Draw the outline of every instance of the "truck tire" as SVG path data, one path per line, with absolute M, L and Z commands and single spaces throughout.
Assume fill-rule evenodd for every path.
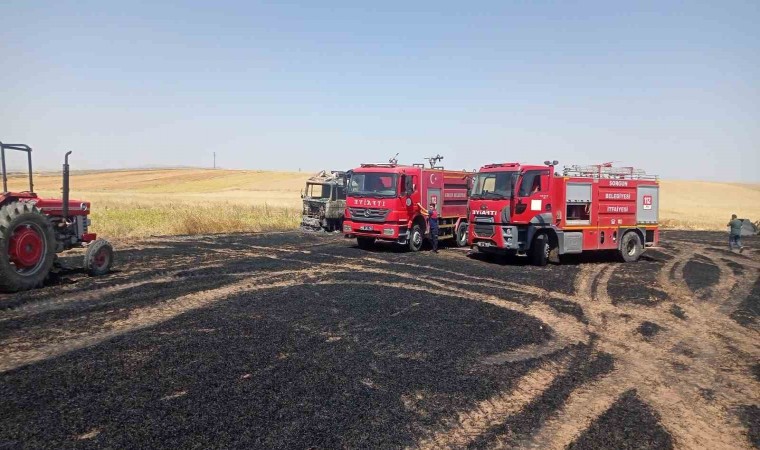
M 539 266 L 546 266 L 549 258 L 550 250 L 550 246 L 548 236 L 545 234 L 540 234 L 536 236 L 530 249 L 530 260 L 532 265 Z
M 360 249 L 366 250 L 370 249 L 374 246 L 375 240 L 374 238 L 360 237 L 358 237 L 357 240 L 358 245 Z
M 457 247 L 463 247 L 467 246 L 468 238 L 467 234 L 468 232 L 468 224 L 465 222 L 461 222 L 457 230 L 456 237 L 456 243 Z
M 424 240 L 424 235 L 422 229 L 419 224 L 415 224 L 412 228 L 409 237 L 408 246 L 410 251 L 415 252 L 419 251 L 422 247 Z
M 113 248 L 109 242 L 102 239 L 98 239 L 89 245 L 87 248 L 84 259 L 84 268 L 90 276 L 100 276 L 109 273 L 113 262 Z
M 636 232 L 630 231 L 623 236 L 620 249 L 620 256 L 623 262 L 636 262 L 643 253 L 643 247 L 640 236 Z
M 52 227 L 46 216 L 35 206 L 27 202 L 14 202 L 0 208 L 0 291 L 15 292 L 32 289 L 41 286 L 51 271 L 55 258 L 56 241 Z

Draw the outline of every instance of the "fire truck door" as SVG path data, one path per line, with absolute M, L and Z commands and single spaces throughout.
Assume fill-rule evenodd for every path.
M 528 170 L 520 178 L 520 182 L 515 191 L 516 199 L 513 220 L 518 223 L 528 223 L 535 217 L 547 213 L 551 215 L 551 202 L 549 190 L 549 170 Z M 550 218 L 547 223 L 552 223 Z

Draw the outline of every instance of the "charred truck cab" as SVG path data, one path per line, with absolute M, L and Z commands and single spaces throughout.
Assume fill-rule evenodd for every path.
M 365 164 L 349 172 L 347 199 L 343 229 L 346 238 L 356 238 L 361 249 L 370 247 L 378 240 L 393 242 L 406 247 L 412 251 L 419 251 L 429 232 L 427 222 L 419 207 L 435 203 L 439 217 L 439 239 L 455 239 L 459 246 L 467 246 L 467 189 L 472 174 L 465 171 L 449 171 L 435 165 L 442 157 L 432 158 L 428 169 L 422 163 L 410 166 L 399 165 L 393 160 L 386 164 Z
M 302 227 L 316 229 L 323 229 L 327 231 L 340 231 L 342 227 L 344 211 L 346 206 L 346 173 L 341 171 L 323 171 L 307 180 L 305 189 L 302 193 L 303 204 Z
M 604 250 L 618 252 L 622 260 L 629 262 L 638 260 L 645 248 L 657 246 L 659 241 L 658 209 L 659 203 L 659 186 L 657 177 L 648 175 L 643 171 L 628 167 L 612 167 L 611 163 L 591 166 L 566 166 L 562 175 L 554 172 L 557 161 L 546 161 L 544 165 L 522 165 L 518 163 L 493 164 L 482 167 L 474 178 L 469 200 L 469 221 L 468 244 L 483 252 L 528 256 L 535 265 L 544 265 L 550 260 L 558 262 L 561 255 Z

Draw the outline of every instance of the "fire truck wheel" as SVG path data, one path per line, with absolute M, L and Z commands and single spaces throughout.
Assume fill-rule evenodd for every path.
M 87 248 L 84 259 L 84 268 L 90 276 L 99 276 L 107 274 L 110 270 L 113 262 L 113 248 L 109 242 L 105 240 L 99 239 L 89 245 Z
M 549 238 L 544 234 L 538 234 L 535 238 L 532 246 L 530 250 L 530 257 L 532 265 L 541 266 L 546 266 L 548 261 L 550 252 Z
M 423 231 L 419 224 L 415 224 L 412 228 L 409 239 L 409 250 L 415 252 L 419 251 L 422 247 L 424 240 Z
M 468 224 L 465 222 L 461 222 L 458 228 L 456 238 L 456 243 L 458 247 L 466 247 L 467 243 Z
M 370 249 L 374 246 L 375 240 L 374 238 L 357 237 L 357 241 L 359 248 L 365 250 Z
M 621 242 L 620 256 L 624 262 L 634 262 L 639 259 L 643 252 L 643 247 L 639 235 L 635 232 L 632 231 L 625 234 Z
M 42 211 L 35 206 L 27 202 L 13 202 L 0 208 L 0 266 L 0 290 L 14 292 L 31 289 L 41 286 L 51 271 L 55 259 L 56 239 L 49 221 Z

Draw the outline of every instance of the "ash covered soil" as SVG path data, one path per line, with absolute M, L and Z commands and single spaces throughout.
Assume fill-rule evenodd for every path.
M 117 271 L 105 277 L 89 278 L 77 269 L 63 269 L 44 289 L 0 297 L 0 448 L 40 447 L 353 448 L 751 448 L 758 445 L 760 395 L 759 362 L 760 240 L 745 239 L 749 251 L 741 255 L 727 251 L 727 237 L 722 233 L 662 232 L 663 248 L 648 251 L 639 263 L 625 265 L 605 256 L 586 257 L 543 268 L 532 267 L 519 260 L 489 260 L 449 247 L 438 253 L 404 253 L 383 245 L 365 252 L 338 235 L 296 233 L 157 238 L 136 242 L 117 242 Z M 81 254 L 62 258 L 64 265 L 77 267 Z

